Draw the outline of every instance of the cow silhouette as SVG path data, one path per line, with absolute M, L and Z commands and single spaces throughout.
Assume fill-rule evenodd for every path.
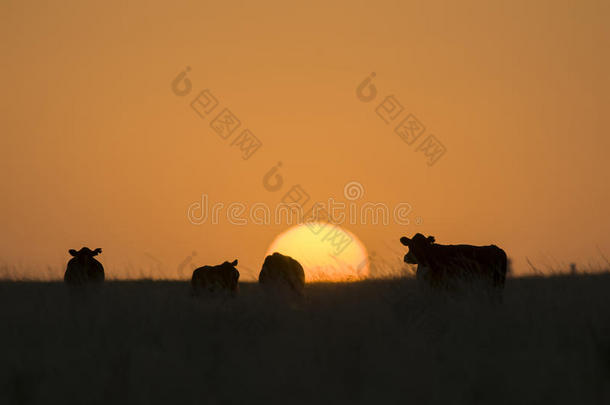
M 238 281 L 240 273 L 235 267 L 238 263 L 237 259 L 230 263 L 226 261 L 220 265 L 212 266 L 203 266 L 194 270 L 191 281 L 191 285 L 193 289 L 193 293 L 197 295 L 200 292 L 206 290 L 211 292 L 218 291 L 227 291 L 236 294 L 239 289 Z
M 70 248 L 69 253 L 73 258 L 69 260 L 64 277 L 64 282 L 70 285 L 81 285 L 89 283 L 99 283 L 103 282 L 105 278 L 104 269 L 101 263 L 94 258 L 96 256 L 102 252 L 102 248 L 98 248 L 92 251 L 88 247 L 84 247 L 77 251 Z
M 417 278 L 425 281 L 434 287 L 447 287 L 451 281 L 456 280 L 475 281 L 483 281 L 494 288 L 495 297 L 501 297 L 501 292 L 505 283 L 507 268 L 507 257 L 505 252 L 500 248 L 494 245 L 484 246 L 458 245 L 444 245 L 436 244 L 433 236 L 425 236 L 417 232 L 412 239 L 403 236 L 400 240 L 402 244 L 409 247 L 409 251 L 404 258 L 405 263 L 418 264 Z
M 305 283 L 305 274 L 303 268 L 300 263 L 291 257 L 276 252 L 266 257 L 259 275 L 259 283 L 268 289 L 272 289 L 278 291 L 290 291 L 302 297 Z

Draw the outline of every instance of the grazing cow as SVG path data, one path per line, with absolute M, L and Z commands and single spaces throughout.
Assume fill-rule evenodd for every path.
M 302 297 L 305 283 L 305 274 L 303 268 L 299 262 L 288 256 L 276 252 L 266 257 L 259 276 L 259 283 L 267 287 L 293 292 Z
M 101 263 L 93 258 L 103 251 L 100 247 L 92 251 L 88 247 L 84 247 L 77 251 L 70 248 L 69 253 L 74 257 L 69 260 L 64 277 L 64 281 L 68 284 L 73 285 L 81 285 L 91 282 L 96 283 L 103 282 L 105 278 L 104 269 Z
M 436 244 L 433 236 L 427 236 L 417 233 L 412 239 L 403 236 L 400 240 L 402 244 L 409 247 L 409 251 L 404 258 L 405 263 L 418 264 L 417 278 L 425 280 L 435 287 L 446 286 L 451 279 L 474 280 L 482 280 L 491 284 L 499 294 L 504 287 L 507 269 L 507 257 L 505 252 L 497 246 L 445 245 Z
M 240 273 L 235 267 L 238 263 L 237 259 L 230 263 L 226 261 L 220 265 L 212 266 L 203 266 L 198 268 L 193 271 L 191 282 L 192 287 L 195 294 L 202 290 L 214 291 L 219 290 L 229 291 L 233 294 L 237 293 L 239 289 L 238 281 Z

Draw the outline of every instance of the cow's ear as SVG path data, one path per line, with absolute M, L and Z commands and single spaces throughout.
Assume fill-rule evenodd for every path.
M 76 257 L 77 253 L 77 251 L 73 249 L 70 249 L 69 252 L 70 255 Z
M 236 266 L 238 264 L 238 260 L 236 258 L 231 264 L 234 266 Z
M 434 243 L 435 241 L 435 237 L 433 236 L 428 236 L 427 240 L 428 240 L 429 243 Z
M 102 251 L 102 249 L 101 248 L 97 248 L 92 252 L 92 256 L 95 256 L 101 253 Z
M 410 241 L 411 240 L 407 237 L 404 236 L 400 238 L 400 241 L 403 245 L 408 246 L 409 246 Z

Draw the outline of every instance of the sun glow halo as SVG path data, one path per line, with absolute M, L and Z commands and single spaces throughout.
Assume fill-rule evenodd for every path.
M 339 282 L 344 281 L 356 281 L 366 278 L 369 274 L 369 263 L 366 249 L 360 240 L 352 233 L 335 225 L 324 223 L 313 223 L 294 226 L 277 236 L 268 249 L 267 255 L 277 252 L 290 256 L 298 261 L 303 266 L 306 277 L 306 282 L 327 281 Z

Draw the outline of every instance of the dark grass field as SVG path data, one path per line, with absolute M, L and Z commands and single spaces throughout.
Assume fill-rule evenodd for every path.
M 192 297 L 187 282 L 108 282 L 98 290 L 72 292 L 60 282 L 0 282 L 1 361 L 0 366 L 0 404 L 296 404 L 446 404 L 609 404 L 610 400 L 610 274 L 567 276 L 508 279 L 503 304 L 494 306 L 468 292 L 456 295 L 438 294 L 418 286 L 413 278 L 340 284 L 308 284 L 304 300 L 288 300 L 267 295 L 257 284 L 242 283 L 239 297 Z

